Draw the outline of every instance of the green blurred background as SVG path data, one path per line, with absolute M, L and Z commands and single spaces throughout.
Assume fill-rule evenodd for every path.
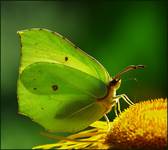
M 147 67 L 143 70 L 132 71 L 122 76 L 122 85 L 117 94 L 125 93 L 135 102 L 152 98 L 167 97 L 167 78 L 168 74 L 167 69 L 166 34 L 166 13 L 164 3 L 159 3 L 152 1 L 144 2 L 121 2 L 99 1 L 92 3 L 87 2 L 63 1 L 13 1 L 1 2 L 1 149 L 27 148 L 31 148 L 36 145 L 55 142 L 54 141 L 40 135 L 40 131 L 44 129 L 27 118 L 17 113 L 18 109 L 17 103 L 16 88 L 20 55 L 19 57 L 20 46 L 19 39 L 16 33 L 19 30 L 35 27 L 42 28 L 46 28 L 60 33 L 69 39 L 83 50 L 90 54 L 103 64 L 108 71 L 113 76 L 125 67 L 134 64 L 142 64 Z M 128 106 L 122 101 L 122 105 L 124 108 Z M 109 118 L 114 118 L 113 111 Z

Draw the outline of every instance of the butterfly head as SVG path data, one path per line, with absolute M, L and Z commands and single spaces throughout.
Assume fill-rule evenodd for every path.
M 116 90 L 120 87 L 121 83 L 121 78 L 120 78 L 122 74 L 123 74 L 131 70 L 139 69 L 143 69 L 144 67 L 144 65 L 132 65 L 130 66 L 129 66 L 125 68 L 115 76 L 113 77 L 109 84 L 109 85 L 111 88 L 112 89 Z
M 119 88 L 121 84 L 121 79 L 115 78 L 111 80 L 109 84 L 109 86 L 116 89 L 116 90 L 119 89 Z

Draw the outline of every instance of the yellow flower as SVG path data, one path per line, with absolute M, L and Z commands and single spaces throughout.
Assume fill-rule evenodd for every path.
M 110 143 L 110 145 L 116 148 L 123 149 L 151 149 L 149 150 L 156 149 L 162 149 L 166 148 L 167 144 L 167 99 L 156 99 L 158 100 L 153 100 L 149 101 L 141 102 L 131 106 L 126 110 L 117 118 L 113 121 L 111 130 L 109 134 L 107 135 L 106 139 L 106 143 Z
M 133 150 L 140 149 L 152 149 L 152 150 L 156 149 L 160 150 L 162 149 L 166 149 L 167 145 L 167 99 L 158 99 L 137 103 L 131 106 L 120 114 L 118 118 L 117 116 L 112 123 L 110 121 L 111 129 L 108 133 L 107 130 L 108 127 L 106 122 L 102 121 L 97 121 L 91 125 L 92 128 L 67 137 L 57 143 L 52 144 L 48 144 L 34 147 L 34 149 L 49 149 L 53 148 L 58 149 L 135 149 Z

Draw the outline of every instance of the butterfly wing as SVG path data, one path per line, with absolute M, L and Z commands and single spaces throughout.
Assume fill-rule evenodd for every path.
M 96 99 L 105 95 L 107 91 L 106 85 L 109 83 L 110 77 L 108 73 L 102 65 L 96 60 L 78 48 L 65 38 L 57 33 L 44 29 L 30 29 L 17 32 L 20 36 L 22 49 L 21 54 L 21 62 L 19 72 L 20 77 L 18 84 L 19 109 L 21 113 L 26 115 L 42 125 L 47 129 L 55 131 L 77 131 L 86 127 L 91 123 L 101 117 L 105 108 L 96 101 Z M 52 72 L 52 70 L 57 70 L 56 72 Z M 70 123 L 70 125 L 66 125 Z
M 79 70 L 93 76 L 98 79 L 102 81 L 106 84 L 108 84 L 110 77 L 108 73 L 104 67 L 95 59 L 84 52 L 77 47 L 68 40 L 61 35 L 55 32 L 50 31 L 45 29 L 40 29 L 36 28 L 38 29 L 32 29 L 20 31 L 17 33 L 20 35 L 21 39 L 22 53 L 21 64 L 20 73 L 22 72 L 27 65 L 32 64 L 36 62 L 47 62 L 60 63 L 71 67 Z
M 25 68 L 20 75 L 18 90 L 19 100 L 19 109 L 21 113 L 32 118 L 36 122 L 40 124 L 50 131 L 75 132 L 83 129 L 90 125 L 93 122 L 101 118 L 106 110 L 104 106 L 97 102 L 97 99 L 103 97 L 107 94 L 107 86 L 100 80 L 92 76 L 77 69 L 61 64 L 57 63 L 43 62 L 38 62 L 30 65 Z

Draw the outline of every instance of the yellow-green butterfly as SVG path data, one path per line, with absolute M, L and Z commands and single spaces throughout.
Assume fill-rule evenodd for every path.
M 83 129 L 87 127 L 92 123 L 108 113 L 114 105 L 119 104 L 119 98 L 123 98 L 129 105 L 131 102 L 124 94 L 117 96 L 116 91 L 119 87 L 121 82 L 120 77 L 122 73 L 132 69 L 143 68 L 141 65 L 127 67 L 113 78 L 112 79 L 106 70 L 98 61 L 81 50 L 65 38 L 57 33 L 44 29 L 40 29 L 30 29 L 17 32 L 19 33 L 21 40 L 21 60 L 19 72 L 18 89 L 18 94 L 19 112 L 29 117 L 50 131 L 71 132 L 75 132 Z

